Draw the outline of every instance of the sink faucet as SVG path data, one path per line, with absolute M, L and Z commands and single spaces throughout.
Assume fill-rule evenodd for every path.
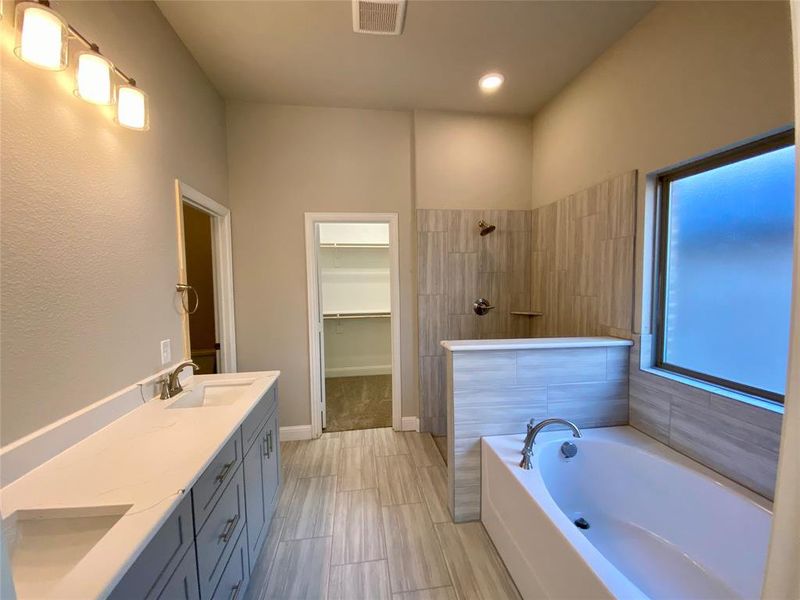
M 535 420 L 531 419 L 527 427 L 527 435 L 524 442 L 524 446 L 521 453 L 523 457 L 519 466 L 526 470 L 532 469 L 532 464 L 531 460 L 536 437 L 541 430 L 550 425 L 555 424 L 560 424 L 568 426 L 572 431 L 573 437 L 578 438 L 582 437 L 579 428 L 572 422 L 564 419 L 556 418 L 547 418 L 534 425 Z
M 161 399 L 168 399 L 178 394 L 183 391 L 183 389 L 179 379 L 180 374 L 184 368 L 191 366 L 195 372 L 199 371 L 199 366 L 190 360 L 179 363 L 171 373 L 161 380 Z

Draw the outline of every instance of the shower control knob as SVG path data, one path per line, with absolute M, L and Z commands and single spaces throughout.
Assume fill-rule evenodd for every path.
M 495 308 L 495 306 L 492 306 L 489 301 L 483 298 L 478 298 L 473 304 L 473 310 L 478 316 L 482 316 L 486 315 L 489 311 Z

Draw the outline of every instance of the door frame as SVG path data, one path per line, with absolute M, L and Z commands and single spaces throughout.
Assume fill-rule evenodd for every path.
M 186 203 L 210 216 L 212 227 L 212 251 L 215 315 L 215 328 L 220 344 L 220 357 L 218 368 L 219 373 L 232 373 L 237 371 L 233 279 L 232 244 L 230 210 L 221 204 L 176 178 L 175 188 L 179 271 L 178 269 L 178 283 L 187 283 L 183 206 Z M 189 322 L 189 315 L 181 309 L 181 313 L 185 359 L 190 359 L 191 353 Z
M 319 265 L 319 229 L 317 225 L 321 223 L 385 223 L 389 226 L 390 274 L 390 311 L 392 387 L 392 426 L 394 430 L 402 430 L 402 413 L 400 319 L 399 260 L 398 233 L 398 213 L 339 212 L 337 213 L 305 213 L 305 224 L 308 318 L 311 435 L 314 439 L 322 434 L 322 421 L 320 405 L 323 397 L 321 386 L 323 354 L 324 350 L 319 343 L 319 334 L 324 326 L 321 311 L 318 271 Z

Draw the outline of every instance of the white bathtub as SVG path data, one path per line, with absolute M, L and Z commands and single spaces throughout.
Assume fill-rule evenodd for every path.
M 770 502 L 629 427 L 584 430 L 582 439 L 573 439 L 568 431 L 544 431 L 538 436 L 534 454 L 534 468 L 526 472 L 518 466 L 524 435 L 486 437 L 482 441 L 482 520 L 524 598 L 584 599 L 603 598 L 704 599 L 759 598 L 772 518 Z M 560 446 L 566 439 L 575 442 L 579 452 L 572 460 L 561 457 Z M 572 522 L 580 516 L 589 521 L 589 529 L 580 529 Z

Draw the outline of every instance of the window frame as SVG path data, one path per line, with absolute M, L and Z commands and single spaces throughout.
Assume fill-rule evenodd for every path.
M 654 367 L 709 384 L 770 401 L 782 405 L 785 401 L 784 395 L 689 369 L 664 361 L 665 341 L 665 312 L 667 285 L 667 254 L 668 256 L 670 201 L 669 192 L 671 183 L 690 176 L 709 171 L 796 144 L 794 128 L 784 131 L 702 158 L 684 164 L 675 168 L 659 173 L 656 182 L 656 198 L 657 220 L 656 240 L 657 256 L 656 267 L 657 271 L 654 313 L 654 338 L 655 344 Z

